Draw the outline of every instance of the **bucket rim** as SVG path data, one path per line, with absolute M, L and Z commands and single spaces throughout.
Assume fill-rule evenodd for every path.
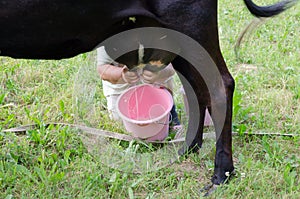
M 168 90 L 162 87 L 158 87 L 152 84 L 148 84 L 144 83 L 144 84 L 133 86 L 127 89 L 121 94 L 120 95 L 117 100 L 117 107 L 116 109 L 118 114 L 121 118 L 122 119 L 128 122 L 130 122 L 136 124 L 147 124 L 154 123 L 163 119 L 171 110 L 174 102 L 172 96 Z M 155 121 L 153 121 L 153 119 L 146 120 L 140 121 L 132 119 L 129 118 L 122 113 L 119 109 L 119 103 L 123 95 L 131 90 L 141 87 L 145 87 L 148 86 L 159 89 L 163 89 L 167 94 L 168 95 L 172 105 L 166 109 L 165 113 L 160 116 L 155 118 Z

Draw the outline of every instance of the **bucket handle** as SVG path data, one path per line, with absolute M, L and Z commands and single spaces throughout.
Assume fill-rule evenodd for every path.
M 156 124 L 166 125 L 170 124 L 172 121 L 172 116 L 169 112 L 169 118 L 170 118 L 168 123 L 161 122 L 155 121 L 157 122 L 152 122 Z M 145 126 L 149 125 L 149 123 L 147 124 L 136 124 L 139 126 Z
M 170 118 L 168 122 L 169 123 L 159 122 L 158 121 L 156 122 L 153 123 L 164 125 L 169 125 L 172 121 L 173 117 L 172 119 L 172 115 L 173 114 L 169 113 L 169 118 Z

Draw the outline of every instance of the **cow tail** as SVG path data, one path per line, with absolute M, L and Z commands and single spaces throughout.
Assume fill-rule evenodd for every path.
M 259 6 L 255 4 L 254 4 L 252 0 L 244 0 L 244 2 L 249 10 L 254 16 L 259 17 L 271 17 L 279 14 L 292 6 L 300 0 L 285 0 L 272 5 L 266 6 Z

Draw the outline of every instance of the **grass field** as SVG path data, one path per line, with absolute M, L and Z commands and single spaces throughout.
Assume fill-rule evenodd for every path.
M 68 127 L 56 126 L 45 127 L 45 123 L 54 122 L 77 123 L 117 132 L 123 132 L 122 127 L 109 120 L 105 107 L 105 101 L 101 91 L 101 83 L 94 72 L 93 53 L 88 53 L 66 60 L 53 61 L 37 60 L 17 60 L 4 57 L 0 58 L 0 198 L 154 198 L 201 198 L 199 190 L 208 183 L 213 172 L 214 158 L 214 140 L 206 139 L 199 153 L 181 159 L 172 165 L 140 174 L 112 168 L 103 163 L 103 156 L 99 157 L 93 152 L 88 152 L 89 148 L 77 131 Z M 240 50 L 240 61 L 234 56 L 234 46 L 239 34 L 252 18 L 242 1 L 219 0 L 219 21 L 220 41 L 223 54 L 229 68 L 236 81 L 233 123 L 234 130 L 238 132 L 274 132 L 299 135 L 295 137 L 247 136 L 235 136 L 233 140 L 234 161 L 236 170 L 236 175 L 229 184 L 223 186 L 213 194 L 210 198 L 300 198 L 300 55 L 300 4 L 297 5 L 280 16 L 267 20 L 245 38 Z M 24 134 L 4 133 L 2 130 L 32 123 L 37 124 L 37 128 Z M 178 108 L 184 119 L 183 105 L 181 97 L 178 92 L 175 97 L 178 104 Z M 137 147 L 139 143 L 115 143 L 122 149 Z M 143 152 L 157 150 L 147 146 L 140 146 Z M 260 0 L 255 2 L 267 4 L 275 1 L 264 1 Z

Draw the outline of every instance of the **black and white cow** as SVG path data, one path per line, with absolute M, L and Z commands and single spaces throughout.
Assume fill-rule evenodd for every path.
M 226 172 L 231 173 L 234 169 L 232 157 L 232 99 L 234 88 L 234 81 L 227 68 L 221 53 L 219 45 L 217 21 L 217 0 L 114 0 L 110 1 L 102 0 L 46 0 L 42 1 L 32 0 L 0 0 L 0 55 L 16 58 L 37 59 L 57 59 L 68 58 L 92 50 L 105 39 L 123 31 L 141 27 L 161 27 L 181 32 L 197 41 L 209 54 L 216 65 L 223 81 L 227 103 L 225 123 L 216 144 L 215 166 L 212 183 L 216 185 L 224 183 L 227 177 Z M 200 116 L 197 122 L 197 129 L 193 133 L 190 123 L 186 138 L 190 140 L 186 149 L 180 152 L 185 153 L 189 149 L 196 150 L 202 146 L 203 125 L 206 106 L 210 109 L 219 105 L 213 104 L 202 76 L 195 70 L 194 66 L 179 56 L 175 57 L 172 53 L 165 52 L 161 53 L 157 50 L 149 49 L 146 54 L 144 62 L 157 61 L 167 64 L 171 61 L 176 70 L 187 79 L 197 97 L 198 109 Z M 279 14 L 298 0 L 288 0 L 269 6 L 258 7 L 250 0 L 243 0 L 251 13 L 257 17 L 269 17 Z M 132 53 L 119 57 L 117 61 L 126 65 L 130 68 L 138 64 Z M 128 17 L 135 17 L 136 21 L 132 22 Z M 190 103 L 190 110 L 196 108 Z M 189 135 L 195 135 L 192 139 Z

